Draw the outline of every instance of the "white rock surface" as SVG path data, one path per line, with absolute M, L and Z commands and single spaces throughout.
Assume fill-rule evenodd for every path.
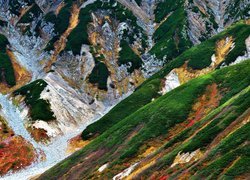
M 107 163 L 103 165 L 97 170 L 100 172 L 102 172 L 108 167 L 109 163 Z
M 0 33 L 4 34 L 8 40 L 10 44 L 11 49 L 12 49 L 14 54 L 16 57 L 18 62 L 30 72 L 32 73 L 33 80 L 42 77 L 44 74 L 43 70 L 43 66 L 41 63 L 42 60 L 48 59 L 48 54 L 42 51 L 43 49 L 46 45 L 46 41 L 42 39 L 39 37 L 24 35 L 12 26 L 10 24 L 10 26 L 2 28 L 2 30 L 0 27 Z
M 59 129 L 61 133 L 66 133 L 75 129 L 80 123 L 89 124 L 91 123 L 90 119 L 94 118 L 94 109 L 89 105 L 88 100 L 80 96 L 77 91 L 72 88 L 61 78 L 59 74 L 53 73 L 49 73 L 44 79 L 47 84 L 48 84 L 41 94 L 41 98 L 49 102 L 51 106 L 51 108 L 54 113 L 56 117 L 56 123 L 48 123 L 49 127 L 53 129 L 53 134 L 59 131 L 56 129 Z M 102 107 L 95 107 L 97 111 L 103 111 Z M 47 129 L 47 130 L 51 132 L 51 129 Z
M 175 71 L 176 70 L 172 70 L 165 78 L 164 86 L 162 88 L 160 92 L 160 94 L 164 95 L 168 92 L 174 89 L 179 86 L 180 86 L 180 83 L 178 75 Z
M 136 168 L 139 163 L 138 161 L 137 163 L 136 163 L 132 165 L 131 166 L 120 173 L 113 177 L 113 180 L 120 180 L 130 175 L 135 168 Z
M 199 148 L 198 150 L 197 148 L 197 150 L 190 153 L 189 152 L 185 153 L 182 153 L 182 154 L 179 152 L 175 159 L 173 164 L 170 166 L 173 167 L 179 164 L 184 164 L 189 162 L 193 159 L 195 161 L 197 161 L 199 158 L 201 153 Z

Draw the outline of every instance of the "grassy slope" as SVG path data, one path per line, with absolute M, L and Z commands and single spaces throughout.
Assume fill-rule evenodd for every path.
M 249 152 L 248 154 L 249 144 L 245 143 L 249 140 L 249 123 L 245 124 L 234 131 L 225 132 L 227 127 L 232 123 L 236 122 L 243 113 L 249 110 L 250 100 L 249 96 L 250 92 L 249 85 L 249 79 L 248 81 L 248 87 L 240 92 L 240 93 L 223 104 L 213 111 L 201 121 L 177 135 L 163 146 L 165 153 L 153 166 L 145 171 L 143 176 L 148 176 L 157 171 L 162 173 L 160 174 L 171 175 L 171 178 L 176 178 L 179 176 L 183 176 L 183 170 L 189 168 L 189 172 L 192 176 L 192 179 L 218 179 L 219 176 L 226 176 L 230 173 L 231 178 L 245 173 L 249 171 L 249 166 L 247 162 L 242 162 L 238 164 L 235 164 L 235 169 L 244 167 L 246 169 L 236 172 L 230 172 L 228 168 L 232 162 L 236 160 L 238 157 L 249 158 Z M 208 154 L 196 164 L 190 167 L 190 164 L 181 166 L 177 166 L 177 168 L 169 168 L 178 152 L 191 152 L 198 149 L 200 149 Z M 221 137 L 218 142 L 213 140 L 222 133 L 225 133 L 226 137 Z M 215 147 L 209 150 L 210 143 Z M 194 136 L 190 140 L 186 140 L 192 135 Z M 194 133 L 199 129 L 200 129 L 198 133 Z M 209 125 L 205 126 L 206 122 Z M 243 64 L 248 66 L 249 64 Z
M 143 106 L 151 102 L 152 98 L 157 98 L 161 81 L 161 79 L 173 69 L 182 66 L 186 60 L 190 60 L 188 64 L 191 68 L 196 69 L 201 69 L 207 66 L 211 63 L 211 57 L 215 50 L 215 45 L 216 41 L 222 38 L 232 35 L 235 37 L 236 42 L 244 43 L 246 41 L 241 37 L 243 36 L 246 38 L 249 34 L 250 30 L 250 26 L 240 23 L 230 28 L 209 40 L 205 41 L 205 42 L 186 51 L 176 59 L 166 65 L 163 70 L 156 74 L 145 82 L 130 96 L 124 100 L 116 106 L 105 116 L 95 123 L 87 127 L 87 129 L 83 131 L 82 137 L 85 139 L 89 139 L 97 134 L 101 134 L 110 127 L 130 114 L 136 111 Z M 229 56 L 233 53 L 240 55 L 245 48 L 246 47 L 240 47 L 243 48 L 237 51 L 233 51 L 227 56 Z M 238 47 L 236 45 L 236 50 Z M 126 111 L 123 109 L 126 108 Z
M 207 85 L 214 83 L 219 84 L 221 89 L 228 89 L 227 93 L 221 101 L 221 107 L 213 112 L 214 114 L 220 112 L 225 105 L 229 104 L 231 98 L 236 94 L 242 91 L 250 85 L 250 78 L 248 75 L 250 68 L 250 61 L 238 65 L 222 69 L 193 80 L 181 86 L 141 108 L 135 112 L 129 115 L 114 125 L 94 140 L 87 146 L 73 155 L 46 172 L 42 178 L 54 178 L 59 177 L 64 174 L 73 166 L 80 164 L 79 166 L 84 166 L 84 158 L 94 152 L 97 152 L 102 149 L 107 151 L 104 156 L 96 157 L 99 161 L 93 160 L 89 167 L 80 174 L 81 177 L 89 178 L 89 175 L 95 171 L 95 167 L 103 164 L 108 161 L 112 162 L 109 168 L 112 171 L 106 175 L 110 178 L 120 171 L 116 169 L 112 169 L 112 167 L 118 164 L 122 164 L 128 162 L 129 159 L 137 156 L 141 147 L 150 140 L 155 139 L 167 133 L 171 127 L 186 120 L 189 113 L 195 101 L 204 91 Z M 162 158 L 161 166 L 169 166 L 179 151 L 189 152 L 199 148 L 203 149 L 223 130 L 249 107 L 250 100 L 249 97 L 249 90 L 248 94 L 244 94 L 238 98 L 232 100 L 233 111 L 231 113 L 227 113 L 216 119 L 200 132 L 191 140 L 179 146 L 173 151 Z M 130 138 L 129 135 L 138 127 L 143 127 L 137 131 L 135 135 Z M 204 123 L 205 119 L 192 128 L 198 127 L 200 123 Z M 187 138 L 188 134 L 182 133 L 181 135 Z M 176 141 L 183 140 L 182 137 L 178 137 Z M 211 114 L 206 120 L 211 120 Z M 121 165 L 123 170 L 126 167 Z M 74 174 L 74 169 L 70 172 Z
M 184 1 L 182 0 L 178 0 L 173 3 L 172 1 L 165 1 L 159 2 L 156 9 L 155 10 L 156 18 L 156 22 L 158 23 L 163 22 L 158 28 L 154 34 L 153 37 L 156 43 L 152 49 L 150 51 L 151 54 L 155 54 L 157 58 L 161 59 L 161 58 L 165 57 L 167 61 L 169 61 L 175 58 L 183 52 L 192 46 L 192 44 L 188 38 L 187 33 L 187 20 L 186 14 L 184 8 Z M 163 20 L 169 15 L 170 15 L 164 22 Z
M 156 43 L 152 49 L 150 51 L 151 54 L 155 54 L 157 58 L 161 58 L 165 57 L 167 61 L 169 61 L 173 59 L 186 50 L 192 46 L 192 44 L 188 38 L 187 33 L 187 28 L 186 14 L 184 10 L 183 6 L 181 6 L 173 12 L 168 18 L 165 22 L 163 22 L 159 28 L 155 32 L 153 37 Z

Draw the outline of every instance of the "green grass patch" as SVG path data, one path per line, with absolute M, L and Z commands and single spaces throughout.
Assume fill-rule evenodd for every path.
M 39 6 L 35 3 L 34 3 L 30 9 L 25 13 L 19 21 L 19 23 L 30 23 L 35 19 L 33 18 L 37 18 L 43 13 Z
M 125 64 L 131 63 L 131 67 L 127 70 L 131 73 L 136 69 L 139 69 L 141 67 L 142 63 L 142 61 L 140 57 L 134 52 L 126 41 L 122 40 L 120 45 L 122 49 L 121 50 L 119 53 L 119 58 L 118 62 L 120 64 L 118 65 Z
M 172 69 L 177 68 L 183 65 L 185 61 L 189 61 L 189 66 L 194 69 L 201 69 L 210 65 L 211 61 L 211 57 L 214 52 L 215 54 L 215 44 L 218 39 L 224 38 L 233 33 L 237 34 L 246 28 L 249 28 L 250 26 L 244 25 L 239 23 L 211 39 L 204 42 L 199 45 L 189 49 L 177 58 L 166 65 L 161 71 L 154 75 L 146 81 L 130 96 L 125 100 L 121 102 L 116 106 L 106 115 L 98 121 L 87 127 L 83 132 L 82 136 L 85 140 L 94 136 L 94 135 L 103 133 L 109 127 L 120 121 L 128 115 L 133 113 L 143 106 L 151 102 L 152 98 L 156 98 L 159 97 L 158 91 L 160 87 L 161 79 L 169 73 Z M 227 68 L 224 68 L 220 71 L 224 73 L 218 73 L 216 79 L 218 82 L 226 76 L 232 77 L 221 85 L 221 88 L 228 88 L 230 89 L 220 102 L 223 103 L 227 101 L 231 97 L 236 94 L 246 86 L 250 81 L 246 71 L 241 71 L 239 66 L 235 66 L 235 71 L 239 71 L 241 73 L 241 77 L 245 81 L 239 81 L 238 76 L 235 77 L 230 75 L 231 72 L 227 72 Z M 128 109 L 125 112 L 124 108 Z
M 103 62 L 96 62 L 96 64 L 89 77 L 89 82 L 93 84 L 96 84 L 97 85 L 99 89 L 103 90 L 107 90 L 107 81 L 109 74 L 109 72 L 106 66 Z
M 21 95 L 25 96 L 25 102 L 30 108 L 31 116 L 32 120 L 42 120 L 47 121 L 54 120 L 55 118 L 53 112 L 51 111 L 49 102 L 46 101 L 42 99 L 40 99 L 40 95 L 47 85 L 47 83 L 43 80 L 37 80 L 19 89 L 14 92 L 15 95 Z
M 164 57 L 168 61 L 169 61 L 175 58 L 183 52 L 192 46 L 192 42 L 188 39 L 187 34 L 187 28 L 186 30 L 187 23 L 186 18 L 186 14 L 183 7 L 179 7 L 181 8 L 176 9 L 172 14 L 155 32 L 153 37 L 156 43 L 154 46 L 150 51 L 151 54 L 155 54 L 157 58 L 161 59 Z

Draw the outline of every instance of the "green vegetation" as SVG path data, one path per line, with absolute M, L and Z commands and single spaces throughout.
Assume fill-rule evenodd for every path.
M 89 153 L 96 152 L 101 149 L 108 149 L 104 156 L 98 158 L 98 162 L 104 162 L 109 161 L 112 156 L 112 163 L 109 168 L 111 169 L 114 165 L 126 163 L 130 158 L 139 156 L 139 150 L 144 144 L 151 140 L 167 134 L 170 128 L 186 120 L 193 104 L 200 95 L 204 93 L 205 88 L 212 83 L 220 84 L 220 88 L 226 88 L 231 95 L 226 98 L 225 103 L 222 104 L 204 119 L 188 129 L 182 132 L 178 139 L 175 139 L 175 143 L 188 137 L 193 132 L 199 128 L 207 122 L 211 122 L 207 126 L 186 142 L 178 146 L 164 156 L 157 163 L 157 168 L 171 165 L 175 157 L 180 151 L 185 152 L 191 152 L 197 149 L 205 150 L 214 138 L 240 116 L 250 106 L 249 89 L 250 77 L 245 75 L 250 71 L 250 60 L 238 65 L 225 68 L 192 80 L 150 103 L 142 107 L 133 113 L 129 113 L 118 122 L 110 127 L 108 116 L 113 119 L 120 116 L 112 116 L 117 114 L 118 107 L 130 107 L 125 105 L 129 99 L 124 100 L 119 104 L 104 117 L 108 121 L 104 126 L 109 126 L 101 135 L 96 138 L 87 146 L 46 173 L 44 177 L 56 177 L 61 175 L 79 162 L 83 161 L 84 157 L 88 156 Z M 231 136 L 234 137 L 238 134 L 242 138 L 236 141 L 232 141 L 230 136 L 222 142 L 221 147 L 217 146 L 219 151 L 229 153 L 219 159 L 206 169 L 202 169 L 202 177 L 206 177 L 208 172 L 216 171 L 210 177 L 216 177 L 218 172 L 222 170 L 239 155 L 247 156 L 247 150 L 245 146 L 239 146 L 249 138 L 249 126 L 245 126 L 237 131 Z M 231 84 L 231 79 L 245 85 L 238 88 L 238 84 Z M 221 113 L 222 109 L 232 107 L 233 108 Z M 238 145 L 240 148 L 233 148 Z M 233 151 L 228 152 L 232 147 Z M 134 132 L 134 136 L 129 136 Z M 99 122 L 99 128 L 102 128 Z M 149 171 L 155 171 L 155 168 Z M 130 110 L 126 108 L 124 111 Z M 114 174 L 110 174 L 111 178 Z M 238 92 L 239 95 L 235 96 Z
M 240 23 L 239 23 L 234 26 L 230 28 L 209 40 L 206 41 L 186 51 L 181 55 L 174 60 L 168 63 L 161 71 L 154 75 L 141 85 L 133 94 L 113 108 L 110 112 L 98 121 L 92 124 L 85 129 L 82 136 L 85 139 L 91 138 L 97 134 L 101 134 L 108 128 L 120 121 L 128 115 L 133 113 L 143 106 L 151 102 L 151 98 L 157 98 L 161 81 L 161 79 L 173 69 L 182 66 L 188 60 L 188 66 L 194 69 L 201 69 L 206 67 L 211 64 L 211 57 L 215 52 L 215 45 L 218 40 L 222 38 L 225 38 L 232 34 L 236 35 L 235 40 L 239 39 L 238 38 L 237 34 L 241 34 L 242 31 L 249 30 L 250 26 Z M 224 86 L 232 87 L 230 86 L 235 84 L 238 86 L 234 86 L 234 91 L 228 92 L 222 100 L 223 103 L 230 97 L 239 91 L 243 87 L 245 87 L 248 82 L 244 81 L 245 84 L 240 84 L 233 76 L 230 82 Z M 248 76 L 246 73 L 243 77 L 247 78 Z M 129 107 L 125 112 L 124 107 Z M 224 76 L 222 73 L 220 79 Z
M 131 63 L 131 67 L 127 70 L 131 73 L 136 69 L 139 69 L 141 67 L 142 63 L 142 61 L 140 57 L 136 54 L 135 53 L 131 48 L 126 41 L 122 40 L 120 45 L 121 47 L 121 51 L 119 53 L 120 57 L 119 58 L 119 65 L 124 64 L 128 64 L 129 62 Z
M 245 172 L 249 172 L 250 168 L 250 158 L 248 153 L 248 156 L 244 156 L 244 155 L 227 171 L 222 179 L 228 179 L 232 177 L 236 177 L 245 173 Z M 249 152 L 249 149 L 248 150 Z
M 103 90 L 107 90 L 107 81 L 109 74 L 109 72 L 105 64 L 101 62 L 96 62 L 96 64 L 92 72 L 89 77 L 89 82 L 93 84 L 97 84 L 99 89 Z
M 0 20 L 0 26 L 6 26 L 7 24 L 7 22 L 5 21 Z
M 231 111 L 230 112 L 226 111 L 226 112 L 221 114 L 218 118 L 214 119 L 212 123 L 211 123 L 203 129 L 198 133 L 195 135 L 194 140 L 189 143 L 183 150 L 185 152 L 191 152 L 199 148 L 203 148 L 210 144 L 213 139 L 221 132 L 240 116 L 242 114 L 247 110 L 250 105 L 250 101 L 249 94 L 244 94 L 235 100 L 233 104 L 234 106 L 230 109 Z M 240 132 L 240 136 L 238 136 L 237 140 L 230 141 L 226 140 L 222 141 L 222 145 L 221 145 L 212 151 L 214 151 L 211 155 L 211 157 L 214 157 L 216 151 L 218 151 L 222 154 L 224 154 L 234 147 L 236 147 L 246 141 L 248 136 L 246 129 L 244 132 Z M 233 134 L 235 135 L 229 138 L 230 140 L 238 134 L 238 132 L 237 132 Z
M 250 26 L 247 26 L 243 24 L 237 26 L 237 29 L 230 31 L 230 35 L 234 37 L 235 43 L 235 47 L 229 54 L 226 58 L 225 61 L 226 64 L 229 64 L 233 62 L 238 56 L 241 56 L 245 54 L 246 50 L 245 40 L 248 38 L 250 30 Z
M 141 90 L 135 91 L 132 96 L 130 96 L 122 101 L 112 109 L 109 113 L 104 116 L 98 121 L 95 123 L 91 124 L 88 128 L 83 131 L 82 136 L 83 139 L 88 139 L 98 134 L 99 135 L 101 134 L 111 127 L 116 123 L 120 121 L 134 112 L 138 109 L 143 107 L 143 106 L 149 102 L 154 98 L 158 97 L 160 95 L 157 93 L 159 90 L 159 84 L 158 80 L 155 81 L 145 85 L 145 88 L 141 88 Z
M 34 120 L 40 120 L 49 121 L 55 119 L 53 112 L 51 112 L 50 105 L 48 102 L 42 99 L 40 99 L 40 95 L 47 85 L 47 84 L 45 81 L 41 80 L 37 80 L 19 89 L 14 92 L 15 95 L 21 95 L 25 96 L 25 103 L 30 106 L 30 115 L 33 121 Z
M 141 5 L 142 0 L 135 0 L 138 5 Z
M 99 49 L 99 46 L 95 46 L 97 47 L 91 47 L 91 53 L 93 54 L 95 62 L 95 66 L 92 71 L 88 78 L 89 78 L 89 82 L 93 84 L 97 85 L 97 87 L 101 90 L 108 90 L 107 85 L 108 75 L 109 77 L 110 73 L 104 62 L 105 60 L 105 59 L 104 55 L 100 55 L 97 53 L 97 49 Z
M 26 12 L 19 21 L 19 23 L 29 23 L 33 21 L 35 19 L 33 18 L 38 18 L 40 14 L 41 15 L 43 13 L 39 7 L 35 2 L 30 9 L 28 9 L 30 10 Z
M 12 63 L 9 57 L 6 52 L 7 45 L 9 44 L 9 43 L 6 37 L 0 34 L 0 82 L 6 82 L 9 86 L 13 86 L 16 85 L 15 75 Z
M 155 54 L 157 58 L 161 59 L 164 57 L 168 61 L 173 60 L 171 59 L 175 58 L 183 52 L 192 46 L 192 44 L 188 38 L 187 35 L 187 26 L 186 15 L 183 7 L 181 6 L 172 13 L 165 22 L 163 22 L 159 28 L 155 32 L 153 37 L 156 43 L 152 49 L 150 51 L 151 54 Z
M 154 34 L 154 39 L 156 43 L 154 47 L 150 51 L 151 54 L 155 54 L 157 58 L 161 59 L 165 57 L 167 62 L 175 58 L 186 50 L 192 46 L 192 44 L 188 37 L 187 32 L 187 28 L 188 24 L 187 19 L 187 15 L 184 9 L 184 1 L 180 0 L 173 2 L 165 0 L 159 3 L 155 11 L 156 13 L 156 20 L 159 24 L 167 15 L 170 15 L 159 27 Z M 249 28 L 243 27 L 244 26 L 242 22 L 242 26 L 238 25 L 239 26 L 232 31 L 228 33 L 234 37 L 237 37 L 235 43 L 236 47 L 230 53 L 225 61 L 226 64 L 230 64 L 230 62 L 234 61 L 239 54 L 243 55 L 246 49 L 244 40 L 249 36 Z M 232 32 L 236 31 L 241 28 L 246 28 L 238 33 Z M 217 25 L 211 17 L 210 20 L 212 22 L 213 26 Z M 211 54 L 212 52 L 210 49 L 206 54 Z M 199 40 L 204 41 L 205 36 Z M 240 10 L 236 8 L 237 9 L 233 9 L 238 12 Z M 192 64 L 200 64 L 195 62 Z M 204 49 L 205 54 L 207 49 Z M 206 25 L 208 30 L 210 28 Z M 198 9 L 194 10 L 195 11 L 199 11 Z M 236 4 L 240 2 L 238 1 Z
M 184 1 L 185 0 L 177 0 L 173 2 L 168 0 L 164 0 L 160 2 L 159 2 L 156 9 L 155 10 L 156 22 L 159 23 L 169 14 L 174 11 L 181 7 L 183 7 Z
M 85 8 L 81 9 L 79 17 L 79 23 L 76 28 L 72 31 L 68 38 L 68 40 L 65 51 L 73 50 L 71 51 L 75 54 L 79 54 L 80 53 L 81 45 L 84 44 L 89 44 L 87 30 L 88 25 L 91 21 L 91 12 L 94 12 L 99 9 L 108 10 L 110 11 L 111 16 L 115 19 L 120 21 L 121 22 L 125 22 L 125 21 L 131 24 L 133 28 L 134 33 L 142 32 L 142 30 L 136 23 L 136 19 L 134 15 L 128 10 L 124 8 L 121 4 L 117 2 L 115 9 L 112 5 L 116 3 L 115 2 L 114 0 L 110 0 L 109 2 L 102 2 L 98 0 L 96 2 L 86 6 Z M 132 39 L 134 35 L 130 34 L 127 38 Z
M 9 43 L 7 38 L 3 35 L 0 34 L 0 51 L 1 53 L 5 53 L 6 52 L 6 48 Z
M 47 51 L 53 50 L 54 47 L 53 46 L 54 44 L 66 30 L 67 29 L 69 25 L 69 21 L 71 16 L 71 7 L 73 3 L 72 1 L 67 1 L 65 6 L 61 9 L 58 15 L 55 15 L 54 12 L 49 12 L 44 18 L 46 22 L 50 22 L 54 24 L 54 33 L 57 35 L 51 39 L 46 48 Z
M 229 169 L 228 170 L 225 174 L 226 176 L 235 177 L 249 171 L 250 167 L 249 162 L 245 161 L 248 159 L 249 161 L 250 153 L 249 155 L 250 146 L 244 143 L 250 140 L 249 132 L 250 128 L 250 124 L 249 123 L 239 129 L 224 140 L 222 142 L 219 146 L 216 147 L 216 150 L 212 150 L 214 155 L 214 151 L 219 150 L 221 154 L 219 158 L 215 160 L 206 167 L 199 171 L 198 171 L 197 175 L 194 175 L 195 179 L 199 179 L 203 177 L 209 177 L 209 179 L 216 179 L 222 172 L 229 165 L 239 157 L 241 158 L 234 166 Z M 240 135 L 238 136 L 235 135 Z M 228 140 L 230 139 L 231 141 Z M 227 142 L 228 144 L 225 143 Z M 244 167 L 245 169 L 242 168 Z

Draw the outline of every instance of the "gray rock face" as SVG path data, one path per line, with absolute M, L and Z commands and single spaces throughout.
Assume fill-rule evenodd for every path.
M 201 39 L 207 38 L 212 36 L 216 34 L 224 29 L 228 26 L 240 19 L 246 19 L 250 17 L 250 10 L 249 12 L 250 4 L 250 0 L 242 0 L 238 1 L 234 0 L 211 0 L 207 1 L 199 0 L 193 0 L 193 2 L 186 1 L 185 8 L 189 25 L 189 31 L 188 33 L 191 41 L 195 44 L 200 43 Z
M 47 12 L 53 10 L 57 7 L 58 7 L 59 4 L 63 2 L 63 0 L 37 0 L 35 1 L 36 3 L 40 8 L 43 12 Z

